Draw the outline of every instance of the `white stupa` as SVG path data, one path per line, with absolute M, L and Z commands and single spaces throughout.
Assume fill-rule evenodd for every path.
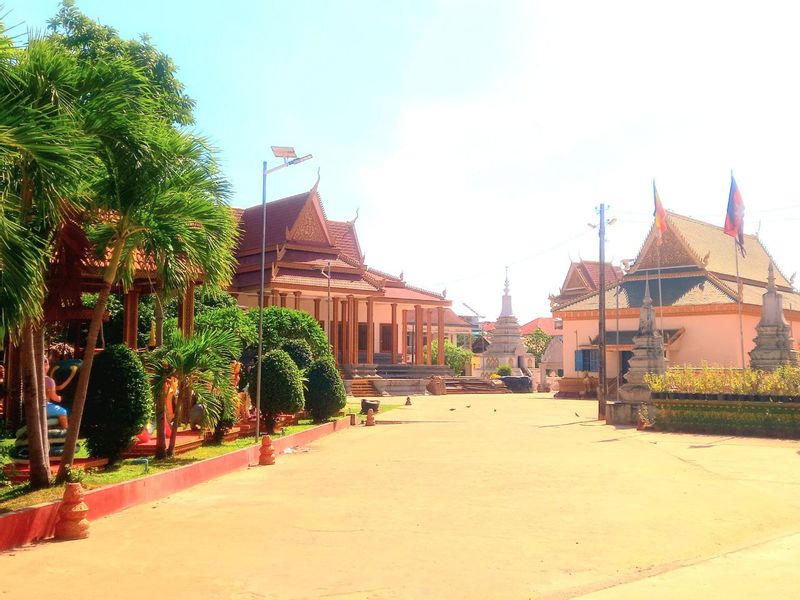
M 488 375 L 496 371 L 499 366 L 503 364 L 509 365 L 512 369 L 512 375 L 520 376 L 524 374 L 521 367 L 525 365 L 526 349 L 521 337 L 521 330 L 517 319 L 513 314 L 510 292 L 507 267 L 501 313 L 496 322 L 495 327 L 491 333 L 491 343 L 489 347 L 482 355 L 482 370 L 484 375 Z

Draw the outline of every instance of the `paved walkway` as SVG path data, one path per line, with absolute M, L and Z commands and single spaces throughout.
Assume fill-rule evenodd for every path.
M 795 596 L 800 588 L 800 442 L 645 433 L 599 424 L 593 402 L 557 401 L 534 395 L 414 397 L 414 405 L 391 411 L 381 418 L 412 422 L 346 430 L 313 443 L 307 451 L 279 456 L 277 466 L 247 469 L 201 485 L 151 505 L 143 505 L 92 523 L 90 540 L 44 544 L 0 555 L 0 598 L 132 598 L 297 599 L 306 598 L 361 599 L 698 598 L 782 598 Z

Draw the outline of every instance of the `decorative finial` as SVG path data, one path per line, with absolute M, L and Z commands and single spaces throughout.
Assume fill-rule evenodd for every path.
M 508 295 L 510 289 L 509 285 L 508 272 L 508 268 L 506 265 L 505 270 L 505 282 L 504 291 L 505 295 Z
M 447 295 L 447 290 L 448 289 L 444 288 L 441 295 L 444 299 Z
M 775 283 L 774 271 L 773 262 L 770 260 L 768 268 L 768 291 L 774 292 L 776 290 Z
M 349 220 L 349 224 L 354 225 L 357 220 L 359 216 L 359 207 L 358 209 L 357 207 L 355 216 L 350 222 Z
M 650 295 L 649 284 L 649 277 L 646 276 L 645 282 L 645 288 L 643 301 L 643 305 L 648 306 L 652 305 L 652 299 Z

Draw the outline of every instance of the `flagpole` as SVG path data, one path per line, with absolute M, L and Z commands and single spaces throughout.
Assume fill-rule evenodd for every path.
M 742 298 L 742 285 L 739 272 L 739 263 L 738 259 L 739 251 L 737 244 L 737 237 L 732 240 L 734 244 L 735 264 L 736 268 L 737 288 L 738 315 L 739 319 L 739 329 L 741 360 L 741 368 L 745 369 L 745 361 L 743 335 Z
M 661 274 L 661 243 L 657 243 L 657 263 L 658 285 L 659 302 L 660 322 L 660 326 L 662 337 L 664 336 L 663 319 L 663 302 L 662 297 Z

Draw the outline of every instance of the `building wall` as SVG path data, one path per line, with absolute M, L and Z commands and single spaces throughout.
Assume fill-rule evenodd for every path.
M 683 335 L 667 349 L 667 366 L 677 366 L 686 364 L 699 366 L 705 362 L 711 365 L 736 368 L 740 367 L 739 317 L 734 314 L 667 316 L 663 317 L 663 328 L 667 330 L 685 328 Z M 598 335 L 598 322 L 594 320 L 570 320 L 567 315 L 563 320 L 564 372 L 565 377 L 576 377 L 574 354 L 576 349 L 587 346 L 590 339 Z M 749 365 L 749 351 L 753 349 L 759 316 L 744 314 L 742 318 L 744 337 L 745 365 Z M 618 365 L 618 353 L 610 349 L 607 354 L 607 369 L 609 378 L 616 376 Z M 620 331 L 638 330 L 638 318 L 620 318 Z M 611 313 L 607 318 L 607 344 L 613 344 L 616 320 Z M 800 322 L 790 322 L 796 346 L 797 334 L 800 330 Z M 661 328 L 661 319 L 657 315 L 657 322 Z

